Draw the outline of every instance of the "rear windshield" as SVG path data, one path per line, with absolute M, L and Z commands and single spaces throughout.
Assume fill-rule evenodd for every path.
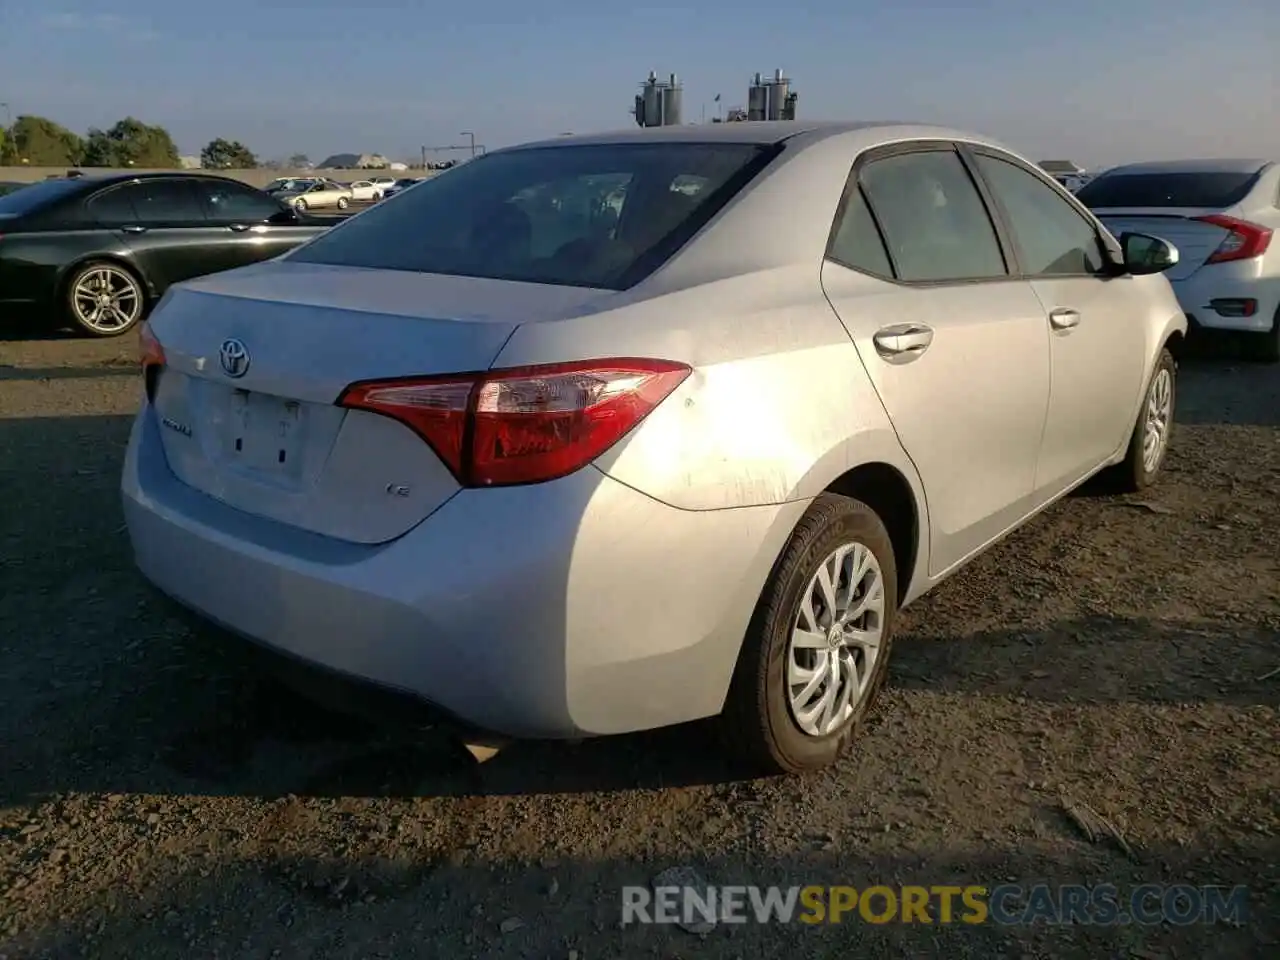
M 297 262 L 387 269 L 609 289 L 630 287 L 664 262 L 772 157 L 771 149 L 749 144 L 710 144 L 665 142 L 537 147 L 483 155 L 417 185 L 393 203 L 371 209 L 339 225 L 288 257 Z
M 0 214 L 16 216 L 28 213 L 55 199 L 83 190 L 84 184 L 81 179 L 60 179 L 46 180 L 19 187 L 11 192 L 0 195 Z
M 1235 205 L 1245 198 L 1259 178 L 1260 173 L 1219 172 L 1109 174 L 1093 180 L 1082 188 L 1075 196 L 1090 209 L 1136 207 L 1224 208 Z

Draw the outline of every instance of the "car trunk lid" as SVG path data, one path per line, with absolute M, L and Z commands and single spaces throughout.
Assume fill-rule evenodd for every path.
M 1179 260 L 1165 275 L 1171 280 L 1183 280 L 1193 275 L 1218 248 L 1230 231 L 1218 225 L 1195 219 L 1224 212 L 1214 209 L 1157 207 L 1159 208 L 1103 208 L 1092 211 L 1113 235 L 1129 232 L 1142 233 L 1158 237 L 1172 243 L 1178 250 Z
M 600 291 L 390 271 L 275 262 L 205 278 L 174 288 L 150 323 L 164 348 L 166 365 L 156 384 L 153 400 L 169 465 L 179 480 L 237 509 L 339 539 L 364 543 L 386 542 L 414 527 L 458 490 L 457 481 L 430 447 L 408 427 L 377 414 L 335 406 L 344 387 L 361 380 L 434 375 L 487 369 L 519 322 L 572 314 L 602 295 Z

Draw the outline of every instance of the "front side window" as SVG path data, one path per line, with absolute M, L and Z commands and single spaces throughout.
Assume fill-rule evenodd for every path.
M 201 195 L 209 219 L 220 222 L 236 221 L 261 222 L 269 219 L 280 212 L 280 206 L 269 197 L 249 187 L 237 184 L 209 181 L 199 183 L 197 189 Z
M 665 142 L 533 147 L 485 155 L 417 185 L 392 204 L 376 207 L 339 225 L 291 255 L 291 259 L 307 262 L 614 289 L 629 287 L 667 260 L 773 154 L 756 144 Z
M 977 166 L 1009 222 L 1022 273 L 1028 276 L 1092 275 L 1102 273 L 1104 266 L 1101 245 L 1094 226 L 1053 189 L 1015 163 L 980 153 L 977 157 Z
M 932 150 L 894 155 L 866 163 L 860 174 L 860 183 L 882 229 L 889 253 L 900 280 L 923 282 L 978 280 L 1008 276 L 996 232 L 982 199 L 958 154 L 952 150 Z

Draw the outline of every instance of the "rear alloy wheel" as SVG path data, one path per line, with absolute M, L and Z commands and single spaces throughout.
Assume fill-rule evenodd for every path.
M 1176 393 L 1176 362 L 1168 349 L 1163 349 L 1157 360 L 1132 433 L 1126 459 L 1114 468 L 1113 477 L 1123 492 L 1138 492 L 1151 485 L 1157 477 L 1167 453 L 1174 425 Z
M 378 202 L 382 200 L 383 194 L 379 192 L 375 192 L 372 197 L 373 202 Z
M 306 212 L 308 209 L 308 202 L 304 199 L 300 198 L 295 201 L 295 209 L 301 212 Z
M 134 327 L 145 314 L 146 300 L 141 284 L 128 270 L 120 266 L 104 262 L 92 262 L 82 266 L 75 272 L 67 286 L 67 312 L 71 320 L 79 329 L 96 337 L 112 337 L 120 335 Z
M 797 526 L 763 593 L 744 643 L 721 721 L 731 748 L 763 771 L 793 773 L 822 768 L 834 762 L 853 739 L 875 701 L 885 680 L 897 602 L 897 571 L 891 541 L 879 516 L 862 502 L 830 493 L 818 497 Z
M 339 197 L 337 201 L 337 208 L 340 210 L 344 210 L 348 208 L 349 204 L 349 200 L 345 197 Z

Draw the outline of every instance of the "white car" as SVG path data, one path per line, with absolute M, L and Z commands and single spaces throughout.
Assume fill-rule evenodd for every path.
M 418 183 L 422 182 L 423 178 L 402 178 L 393 182 L 390 186 L 386 188 L 382 195 L 383 198 L 389 198 Z
M 383 198 L 385 187 L 370 180 L 360 180 L 351 183 L 349 187 L 351 194 L 351 200 L 359 202 L 375 202 Z
M 1181 260 L 1166 273 L 1192 326 L 1208 329 L 1246 332 L 1255 356 L 1263 362 L 1280 363 L 1280 249 L 1272 242 L 1274 230 L 1280 229 L 1280 164 L 1271 161 L 1214 159 L 1130 164 L 1109 170 L 1082 187 L 1076 196 L 1122 241 L 1125 233 L 1154 233 L 1176 245 Z
M 172 286 L 141 332 L 145 390 L 123 466 L 124 515 L 141 573 L 230 642 L 256 641 L 285 672 L 385 696 L 391 710 L 412 702 L 489 750 L 505 737 L 572 738 L 630 732 L 718 715 L 729 746 L 771 772 L 812 770 L 834 761 L 858 732 L 885 680 L 896 612 L 1100 470 L 1131 491 L 1157 480 L 1174 425 L 1176 352 L 1187 323 L 1163 273 L 1178 253 L 1160 238 L 1129 233 L 1122 248 L 1075 199 L 1030 162 L 994 142 L 953 129 L 887 124 L 753 122 L 569 137 L 494 152 L 347 220 L 279 258 Z

